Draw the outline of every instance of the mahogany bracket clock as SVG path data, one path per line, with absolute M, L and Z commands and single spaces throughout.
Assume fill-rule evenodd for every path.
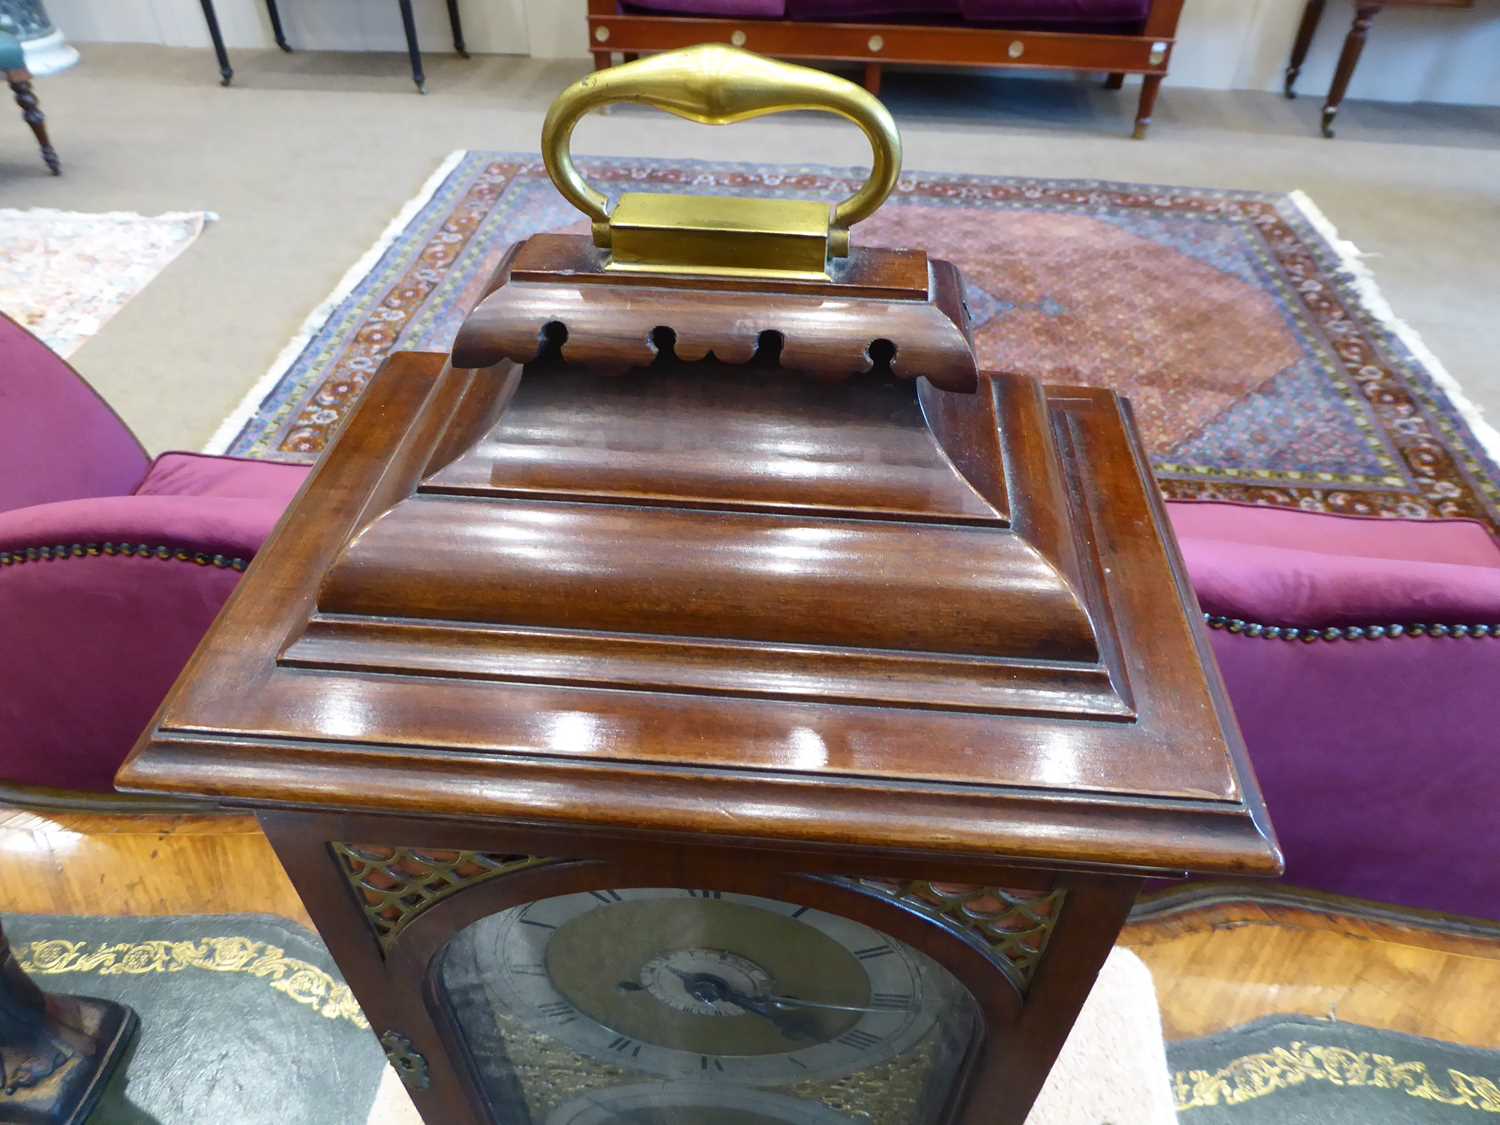
M 552 107 L 542 143 L 555 182 L 592 220 L 591 235 L 537 235 L 510 251 L 447 356 L 401 352 L 390 357 L 194 657 L 117 779 L 129 791 L 194 795 L 255 810 L 417 1106 L 429 1125 L 691 1123 L 726 1125 L 997 1125 L 1023 1122 L 1145 876 L 1276 874 L 1281 862 L 1126 404 L 1107 389 L 1050 386 L 976 366 L 958 271 L 919 252 L 861 248 L 849 233 L 896 185 L 900 140 L 884 107 L 849 82 L 720 46 L 651 57 L 583 79 Z M 593 107 L 624 99 L 718 125 L 786 108 L 827 108 L 860 126 L 875 151 L 871 180 L 840 204 L 630 194 L 612 203 L 583 179 L 567 150 L 573 124 Z

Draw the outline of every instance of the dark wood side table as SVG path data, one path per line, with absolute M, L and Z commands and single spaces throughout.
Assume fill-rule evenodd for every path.
M 1356 0 L 1354 20 L 1345 41 L 1322 113 L 1322 132 L 1325 137 L 1335 137 L 1334 121 L 1363 50 L 1373 18 L 1385 7 L 1472 8 L 1475 0 Z M 1288 98 L 1295 98 L 1294 86 L 1326 6 L 1326 0 L 1308 0 L 1293 47 L 1290 61 L 1285 73 L 1284 90 Z
M 426 94 L 425 78 L 411 0 L 397 0 L 403 24 L 414 82 L 420 94 Z M 228 86 L 233 79 L 233 70 L 230 64 L 217 17 L 214 0 L 200 0 L 218 61 L 221 75 L 221 85 Z M 469 57 L 464 41 L 458 0 L 446 0 L 453 36 L 455 51 L 463 58 Z M 276 0 L 266 0 L 266 6 L 277 45 L 284 51 L 291 52 L 292 48 L 286 39 Z

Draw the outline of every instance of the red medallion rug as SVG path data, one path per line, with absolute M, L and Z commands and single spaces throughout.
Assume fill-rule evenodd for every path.
M 1418 339 L 1392 315 L 1352 250 L 1303 196 L 1112 183 L 906 173 L 884 209 L 854 232 L 866 245 L 919 246 L 958 265 L 965 277 L 978 350 L 986 367 L 1024 372 L 1048 382 L 1111 386 L 1130 397 L 1167 497 L 1233 500 L 1332 512 L 1422 518 L 1470 517 L 1500 530 L 1500 441 Z M 587 229 L 581 217 L 557 195 L 538 157 L 469 151 L 452 156 L 300 334 L 216 437 L 211 450 L 255 457 L 310 461 L 321 451 L 371 374 L 392 349 L 445 350 L 506 247 L 537 231 Z M 836 199 L 853 191 L 865 174 L 853 168 L 588 159 L 584 173 L 602 188 Z

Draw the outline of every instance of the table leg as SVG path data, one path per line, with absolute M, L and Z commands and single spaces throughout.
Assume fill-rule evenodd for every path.
M 222 86 L 229 87 L 233 76 L 233 71 L 230 65 L 216 13 L 213 0 L 200 0 L 213 46 L 218 60 Z
M 873 95 L 878 95 L 881 89 L 883 74 L 883 64 L 872 62 L 866 62 L 864 70 L 864 85 L 867 91 Z
M 1138 140 L 1145 139 L 1150 126 L 1159 89 L 1164 77 L 1158 74 L 1148 74 L 1143 76 L 1143 82 L 1133 136 Z
M 84 1121 L 95 1106 L 110 1077 L 125 1056 L 139 1022 L 134 1012 L 124 1005 L 94 998 L 44 994 L 21 969 L 0 927 L 0 1120 L 51 1125 Z
M 425 95 L 426 91 L 425 80 L 411 0 L 398 0 L 401 15 L 407 43 L 413 78 L 419 92 Z
M 45 118 L 31 85 L 31 77 L 28 71 L 18 69 L 6 72 L 6 78 L 13 92 L 17 104 L 23 112 L 23 118 L 32 130 L 39 144 L 44 162 L 53 175 L 61 175 L 60 160 L 50 141 L 45 124 Z
M 1340 56 L 1328 97 L 1322 112 L 1322 132 L 1325 137 L 1332 138 L 1335 134 L 1333 124 L 1364 47 L 1371 22 L 1374 16 L 1384 7 L 1384 3 L 1363 2 L 1357 4 L 1354 19 Z
M 1111 90 L 1119 90 L 1123 88 L 1124 82 L 1126 76 L 1124 72 L 1113 72 L 1108 74 L 1104 84 L 1105 88 Z
M 1295 98 L 1294 85 L 1308 52 L 1326 5 L 1326 0 L 1308 0 L 1303 13 L 1284 78 L 1284 93 L 1287 98 Z
M 275 41 L 284 52 L 291 52 L 292 49 L 286 39 L 281 21 L 277 4 L 277 0 L 266 0 L 266 5 Z
M 469 53 L 465 44 L 459 7 L 458 0 L 447 0 L 447 4 L 452 32 L 455 51 L 463 58 L 469 58 Z

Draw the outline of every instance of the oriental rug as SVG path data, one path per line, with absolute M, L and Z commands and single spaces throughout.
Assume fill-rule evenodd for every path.
M 213 213 L 198 211 L 146 216 L 126 212 L 85 213 L 43 209 L 0 209 L 0 310 L 42 339 L 57 354 L 66 359 L 197 238 Z
M 1273 1016 L 1213 1037 L 1167 1044 L 1180 1125 L 1415 1125 L 1494 1121 L 1500 1113 L 1500 1053 L 1344 1023 L 1291 1016 Z
M 885 208 L 854 231 L 862 244 L 919 246 L 960 266 L 966 280 L 978 351 L 986 367 L 1027 373 L 1048 382 L 1114 387 L 1131 398 L 1163 492 L 1170 498 L 1230 500 L 1340 513 L 1410 518 L 1470 517 L 1500 529 L 1500 441 L 1413 332 L 1391 313 L 1357 256 L 1305 196 L 1116 183 L 906 173 Z M 317 457 L 384 356 L 396 349 L 444 351 L 507 246 L 536 231 L 588 229 L 555 190 L 537 156 L 468 151 L 454 154 L 296 338 L 210 445 L 211 452 L 305 461 Z M 837 199 L 853 191 L 865 174 L 852 168 L 594 158 L 581 163 L 588 178 L 609 193 L 637 190 Z

